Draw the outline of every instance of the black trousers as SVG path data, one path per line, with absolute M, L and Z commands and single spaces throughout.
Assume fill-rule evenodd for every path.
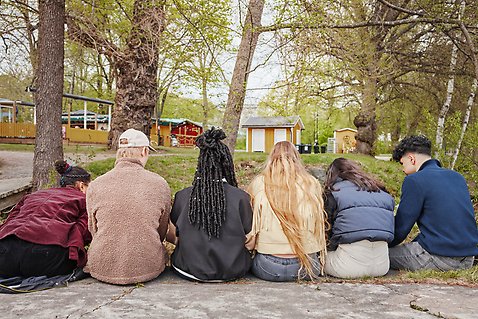
M 56 245 L 42 245 L 29 242 L 12 235 L 0 240 L 0 276 L 5 277 L 10 277 L 19 276 L 26 277 L 46 275 L 48 277 L 67 274 L 73 271 L 76 267 L 76 262 L 69 259 L 69 249 Z

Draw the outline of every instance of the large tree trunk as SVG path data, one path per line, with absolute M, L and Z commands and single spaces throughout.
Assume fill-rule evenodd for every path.
M 261 21 L 264 4 L 264 0 L 250 0 L 248 6 L 248 10 L 246 15 L 242 37 L 238 52 L 234 69 L 223 121 L 222 126 L 227 136 L 224 142 L 233 153 L 235 148 L 238 130 L 246 92 L 247 81 L 250 70 L 253 57 L 260 32 L 256 29 L 261 26 Z
M 158 99 L 157 84 L 157 77 L 160 35 L 164 27 L 164 1 L 148 1 L 136 0 L 134 4 L 133 23 L 127 47 L 120 55 L 116 56 L 117 80 L 117 91 L 115 99 L 115 107 L 112 117 L 111 129 L 109 134 L 110 148 L 117 149 L 118 141 L 120 134 L 130 127 L 139 130 L 149 136 L 152 124 L 151 119 Z
M 370 75 L 368 75 L 363 79 L 362 100 L 362 104 L 358 115 L 354 119 L 354 124 L 357 128 L 356 141 L 357 142 L 356 149 L 357 152 L 363 154 L 372 155 L 374 144 L 376 140 L 376 131 L 377 127 L 376 120 L 377 92 L 377 79 Z M 370 74 L 375 74 L 373 69 Z
M 50 181 L 51 172 L 55 170 L 53 165 L 56 160 L 63 159 L 63 152 L 61 122 L 64 67 L 63 63 L 64 55 L 64 30 L 65 0 L 39 0 L 39 49 L 37 90 L 35 96 L 37 122 L 33 166 L 33 185 L 35 189 L 45 187 L 56 182 Z

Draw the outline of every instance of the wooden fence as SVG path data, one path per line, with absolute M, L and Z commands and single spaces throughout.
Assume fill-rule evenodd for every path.
M 35 136 L 36 129 L 34 124 L 30 123 L 0 123 L 0 137 L 15 138 L 34 138 Z
M 64 131 L 64 139 L 70 142 L 75 143 L 102 144 L 108 144 L 108 131 L 63 127 L 67 130 Z M 34 124 L 30 123 L 0 123 L 0 138 L 14 138 L 18 139 L 27 138 L 31 139 L 35 137 L 35 133 L 36 129 Z M 176 135 L 180 146 L 191 147 L 195 145 L 196 136 L 182 135 Z M 152 133 L 150 137 L 151 143 L 154 147 L 158 146 L 158 136 Z

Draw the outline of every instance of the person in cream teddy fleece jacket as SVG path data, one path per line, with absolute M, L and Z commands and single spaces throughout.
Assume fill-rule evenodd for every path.
M 87 194 L 88 226 L 93 238 L 88 251 L 88 261 L 85 271 L 89 272 L 91 276 L 101 281 L 114 284 L 130 284 L 148 281 L 155 278 L 164 270 L 167 259 L 167 253 L 162 243 L 167 231 L 171 204 L 171 193 L 167 182 L 159 175 L 146 170 L 144 166 L 148 160 L 149 150 L 149 141 L 144 133 L 130 128 L 120 136 L 116 162 L 112 170 L 91 182 Z

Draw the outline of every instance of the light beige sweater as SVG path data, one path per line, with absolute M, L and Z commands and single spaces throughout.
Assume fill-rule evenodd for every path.
M 88 226 L 93 238 L 88 251 L 88 262 L 85 270 L 98 280 L 115 284 L 128 284 L 147 281 L 155 278 L 164 270 L 167 257 L 166 251 L 162 243 L 167 230 L 171 203 L 171 193 L 167 182 L 160 176 L 144 169 L 139 160 L 126 158 L 117 159 L 114 169 L 92 181 L 88 187 L 87 194 Z

